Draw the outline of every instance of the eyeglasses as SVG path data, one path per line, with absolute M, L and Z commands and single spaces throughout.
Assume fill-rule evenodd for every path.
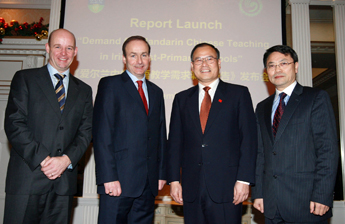
M 215 58 L 212 56 L 207 56 L 209 57 L 201 58 L 197 58 L 192 62 L 196 65 L 201 65 L 203 62 L 204 61 L 208 64 L 212 64 L 219 58 Z
M 276 69 L 277 65 L 278 66 L 282 69 L 284 69 L 289 65 L 295 62 L 289 62 L 291 63 L 285 62 L 281 62 L 278 64 L 271 64 L 267 65 L 267 69 L 269 70 L 273 70 Z

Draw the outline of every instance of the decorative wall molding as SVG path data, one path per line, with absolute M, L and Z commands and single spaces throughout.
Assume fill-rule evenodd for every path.
M 4 37 L 3 40 L 2 44 L 0 45 L 0 49 L 7 48 L 8 48 L 6 45 L 16 45 L 16 48 L 32 49 L 33 46 L 36 49 L 45 49 L 45 44 L 49 41 L 46 39 L 44 39 L 40 41 L 35 40 L 37 39 L 21 38 L 8 38 Z M 19 46 L 19 45 L 23 45 L 24 46 Z M 14 46 L 10 46 L 12 47 Z
M 20 9 L 26 8 L 45 9 L 50 9 L 51 7 L 51 0 L 0 0 L 0 8 L 22 8 Z
M 333 42 L 311 42 L 311 53 L 335 53 L 335 43 Z
M 0 49 L 0 54 L 3 55 L 37 55 L 46 56 L 46 51 L 40 50 L 21 49 Z
M 345 5 L 345 0 L 311 0 L 310 3 L 310 5 L 320 5 L 329 6 L 341 3 L 342 2 L 344 2 Z

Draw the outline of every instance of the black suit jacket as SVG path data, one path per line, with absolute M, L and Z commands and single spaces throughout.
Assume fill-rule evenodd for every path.
M 137 197 L 141 195 L 145 186 L 146 180 L 148 177 L 151 190 L 155 196 L 158 192 L 158 179 L 166 180 L 164 161 L 166 142 L 166 133 L 165 114 L 163 94 L 162 90 L 150 81 L 146 80 L 149 99 L 149 112 L 147 116 L 142 100 L 136 87 L 126 72 L 120 75 L 102 78 L 100 81 L 94 109 L 93 132 L 94 151 L 96 166 L 96 179 L 99 194 L 105 194 L 104 183 L 115 181 L 120 181 L 122 192 L 121 196 L 133 197 Z
M 68 93 L 64 110 L 61 114 L 54 88 L 46 65 L 41 68 L 18 71 L 14 76 L 11 85 L 11 87 L 5 117 L 5 131 L 12 147 L 10 154 L 10 160 L 8 166 L 6 182 L 6 193 L 11 194 L 43 194 L 49 191 L 53 184 L 55 193 L 61 195 L 72 195 L 76 193 L 77 188 L 76 184 L 77 180 L 77 164 L 89 145 L 91 139 L 92 111 L 92 92 L 91 88 L 80 80 L 70 74 Z M 66 170 L 61 177 L 54 180 L 49 180 L 41 170 L 40 163 L 48 156 L 61 156 L 65 154 L 70 158 L 73 166 L 73 170 Z
M 281 215 L 287 222 L 319 222 L 332 216 L 331 210 L 323 216 L 317 216 L 309 213 L 310 201 L 317 202 L 332 207 L 333 201 L 333 192 L 337 170 L 338 152 L 337 136 L 334 115 L 328 94 L 324 91 L 302 86 L 297 84 L 285 108 L 275 139 L 272 134 L 271 113 L 275 93 L 257 105 L 256 111 L 259 143 L 257 163 L 256 180 L 256 185 L 252 190 L 252 194 L 253 198 L 264 198 L 264 212 L 265 216 L 272 219 L 278 208 Z
M 174 99 L 171 117 L 168 148 L 169 152 L 168 181 L 182 181 L 182 185 L 183 201 L 192 202 L 196 199 L 198 186 L 199 182 L 200 172 L 204 172 L 205 179 L 208 192 L 212 200 L 218 203 L 233 201 L 233 191 L 236 180 L 246 181 L 253 184 L 255 181 L 255 165 L 257 146 L 257 138 L 254 113 L 251 98 L 248 89 L 242 86 L 226 83 L 220 80 L 213 100 L 204 134 L 202 133 L 199 115 L 199 89 L 198 85 L 177 94 Z M 182 167 L 182 179 L 180 176 L 180 167 Z

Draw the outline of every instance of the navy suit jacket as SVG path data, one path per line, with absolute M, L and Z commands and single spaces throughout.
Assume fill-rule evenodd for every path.
M 99 84 L 94 108 L 93 133 L 94 152 L 96 165 L 96 182 L 98 186 L 98 194 L 105 194 L 104 183 L 115 181 L 119 181 L 122 189 L 122 196 L 131 197 L 136 197 L 140 196 L 144 189 L 147 178 L 149 179 L 149 183 L 153 194 L 157 196 L 158 190 L 158 179 L 166 180 L 166 175 L 164 157 L 166 142 L 166 135 L 165 112 L 163 94 L 162 90 L 150 81 L 146 80 L 149 99 L 149 112 L 147 116 L 144 105 L 137 89 L 132 81 L 126 71 L 120 75 L 102 78 Z
M 92 117 L 92 88 L 70 74 L 68 92 L 65 107 L 63 113 L 61 114 L 59 105 L 47 66 L 39 68 L 18 71 L 13 78 L 5 116 L 5 129 L 8 139 L 12 146 L 7 172 L 6 185 L 6 193 L 14 195 L 29 194 L 37 195 L 44 194 L 53 188 L 56 193 L 60 195 L 74 195 L 77 190 L 77 164 L 89 145 L 91 139 Z M 40 163 L 48 156 L 61 156 L 65 154 L 71 159 L 73 170 L 68 169 L 58 178 L 54 180 L 48 179 L 41 170 Z
M 318 222 L 326 219 L 332 216 L 331 210 L 323 216 L 314 215 L 309 213 L 310 201 L 317 202 L 332 207 L 333 201 L 333 193 L 337 171 L 338 157 L 338 148 L 336 128 L 334 115 L 328 94 L 324 91 L 302 86 L 297 84 L 291 95 L 289 100 L 286 106 L 275 139 L 272 134 L 271 113 L 275 93 L 258 104 L 256 110 L 259 146 L 258 151 L 256 177 L 256 185 L 252 189 L 252 198 L 264 198 L 264 213 L 266 217 L 272 219 L 276 213 L 277 208 L 284 219 L 289 222 Z
M 234 186 L 237 180 L 245 181 L 253 184 L 255 181 L 255 165 L 257 146 L 257 137 L 253 107 L 250 95 L 248 89 L 242 86 L 226 83 L 220 80 L 212 104 L 204 133 L 202 133 L 199 115 L 199 89 L 198 85 L 177 94 L 174 99 L 170 125 L 168 153 L 169 162 L 168 171 L 168 182 L 177 181 L 182 181 L 182 185 L 183 201 L 192 202 L 196 199 L 198 186 L 199 182 L 200 172 L 204 172 L 205 179 L 208 192 L 212 200 L 218 203 L 233 201 L 233 192 Z M 182 179 L 180 175 L 180 167 L 182 167 Z

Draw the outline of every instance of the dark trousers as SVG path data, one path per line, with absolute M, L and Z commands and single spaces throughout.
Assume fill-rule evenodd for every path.
M 184 218 L 185 224 L 241 224 L 242 214 L 242 203 L 238 205 L 234 205 L 232 202 L 222 203 L 217 203 L 212 200 L 209 195 L 207 189 L 202 169 L 201 171 L 199 185 L 198 192 L 198 196 L 194 202 L 188 202 L 184 201 L 183 204 L 184 214 Z M 234 189 L 228 189 L 232 191 Z
M 51 191 L 46 194 L 40 195 L 12 195 L 6 194 L 5 203 L 4 224 L 66 224 L 70 223 L 71 212 L 72 206 L 73 196 L 63 196 L 55 194 L 55 192 Z
M 147 179 L 145 187 L 143 192 L 140 196 L 136 198 L 120 196 L 116 197 L 105 194 L 100 195 L 99 211 L 98 222 L 100 224 L 152 224 L 153 219 L 154 215 L 154 207 L 155 197 L 152 193 Z
M 265 224 L 328 224 L 328 220 L 326 220 L 319 222 L 306 222 L 308 223 L 302 222 L 292 222 L 294 223 L 284 221 L 280 214 L 278 208 L 277 211 L 275 215 L 274 219 L 267 219 L 269 218 L 265 217 Z

